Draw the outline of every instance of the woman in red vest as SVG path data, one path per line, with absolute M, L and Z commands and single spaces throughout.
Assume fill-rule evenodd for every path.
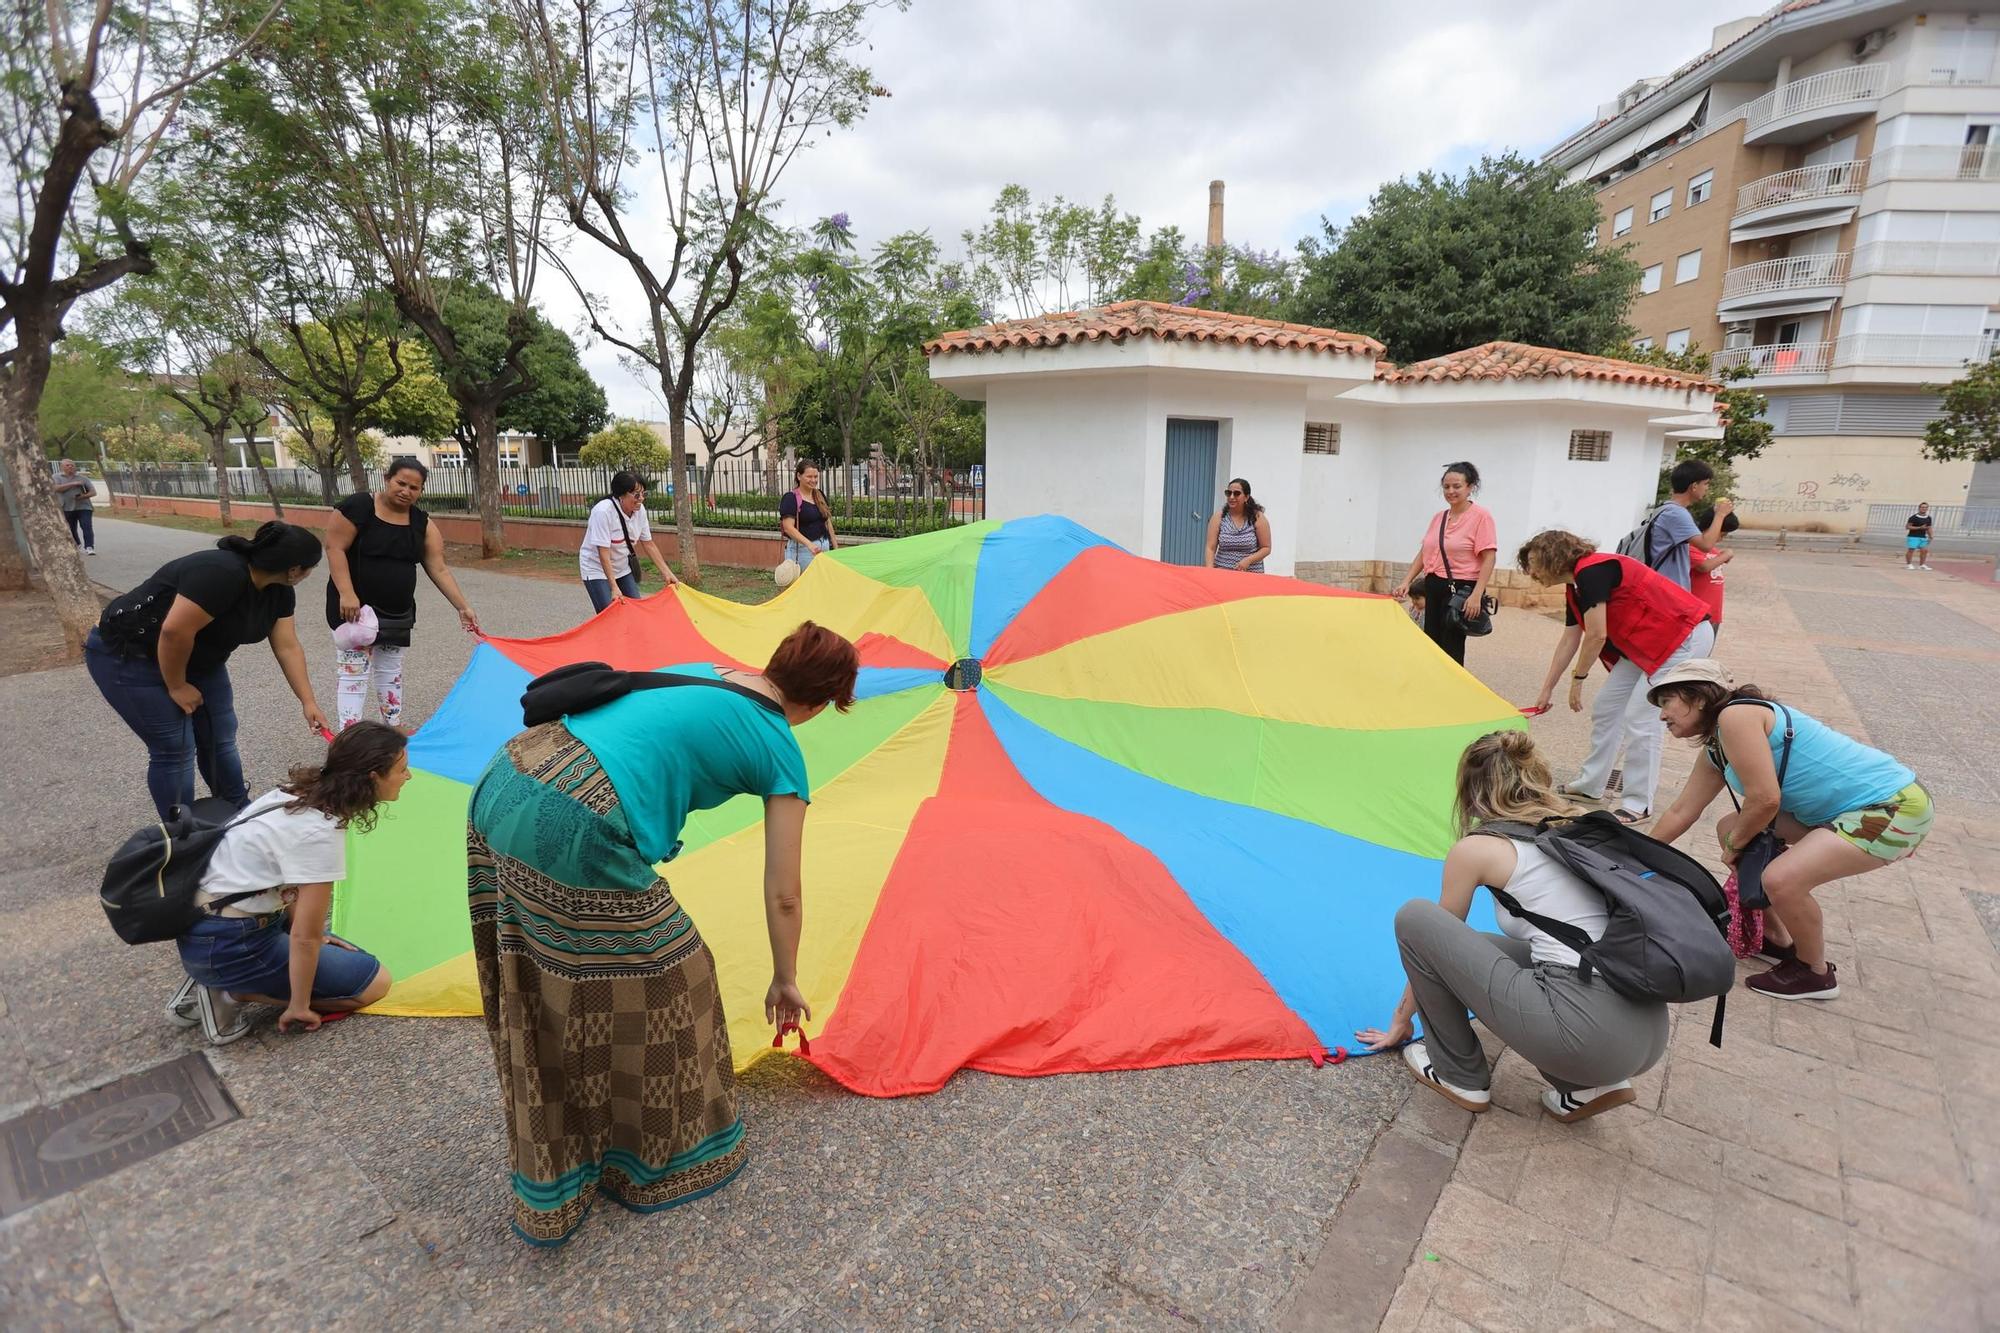
M 1582 710 L 1582 686 L 1594 660 L 1602 661 L 1610 673 L 1592 708 L 1592 750 L 1578 775 L 1559 789 L 1565 796 L 1600 801 L 1622 741 L 1625 751 L 1623 802 L 1615 814 L 1622 822 L 1635 825 L 1650 817 L 1660 766 L 1663 726 L 1657 709 L 1646 698 L 1650 682 L 1679 661 L 1709 656 L 1715 637 L 1706 603 L 1639 561 L 1598 551 L 1589 541 L 1565 530 L 1547 530 L 1528 540 L 1517 553 L 1517 567 L 1545 586 L 1565 585 L 1566 624 L 1535 706 L 1537 712 L 1549 707 L 1557 683 L 1567 668 L 1571 677 L 1568 701 L 1572 712 Z

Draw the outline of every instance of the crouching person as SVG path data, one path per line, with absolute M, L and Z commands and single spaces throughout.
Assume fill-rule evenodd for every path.
M 359 722 L 334 738 L 322 765 L 296 768 L 282 785 L 251 803 L 225 833 L 204 872 L 197 900 L 204 913 L 176 942 L 189 981 L 169 1008 L 173 1018 L 187 1026 L 200 1021 L 214 1042 L 234 1041 L 250 1029 L 238 1006 L 254 1002 L 281 1007 L 280 1031 L 296 1023 L 311 1031 L 326 1019 L 371 1005 L 387 992 L 392 978 L 375 957 L 326 930 L 334 885 L 345 877 L 346 827 L 371 828 L 380 804 L 396 799 L 409 776 L 405 736 L 381 722 Z
M 1460 836 L 1445 858 L 1440 901 L 1411 900 L 1397 912 L 1395 930 L 1409 984 L 1388 1028 L 1358 1030 L 1356 1039 L 1378 1052 L 1409 1041 L 1413 1016 L 1422 1015 L 1424 1040 L 1403 1047 L 1403 1057 L 1417 1079 L 1465 1110 L 1481 1113 L 1490 1107 L 1491 1069 L 1467 1011 L 1538 1069 L 1552 1087 L 1541 1096 L 1547 1113 L 1567 1123 L 1634 1100 L 1630 1080 L 1659 1061 L 1668 1040 L 1667 1005 L 1630 1000 L 1599 980 L 1588 984 L 1579 977 L 1577 952 L 1496 903 L 1501 935 L 1476 931 L 1464 920 L 1479 886 L 1502 890 L 1526 913 L 1572 924 L 1594 940 L 1601 937 L 1609 919 L 1603 894 L 1531 843 L 1480 834 L 1480 826 L 1497 820 L 1523 824 L 1579 813 L 1555 792 L 1552 772 L 1525 731 L 1502 731 L 1485 735 L 1465 749 L 1457 773 L 1456 821 Z

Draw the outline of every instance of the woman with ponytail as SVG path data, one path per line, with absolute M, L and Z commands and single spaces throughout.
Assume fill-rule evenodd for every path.
M 1541 1097 L 1545 1111 L 1562 1122 L 1581 1120 L 1635 1099 L 1630 1080 L 1660 1060 L 1669 1034 L 1665 1003 L 1628 1000 L 1609 986 L 1580 979 L 1579 954 L 1496 901 L 1494 911 L 1501 933 L 1478 932 L 1465 921 L 1476 890 L 1483 885 L 1505 894 L 1526 913 L 1572 924 L 1595 940 L 1603 935 L 1609 921 L 1605 896 L 1536 846 L 1488 825 L 1506 823 L 1525 833 L 1542 821 L 1579 814 L 1556 790 L 1551 770 L 1526 731 L 1495 731 L 1473 742 L 1460 758 L 1455 816 L 1460 836 L 1445 858 L 1440 900 L 1413 899 L 1400 908 L 1393 923 L 1409 983 L 1388 1029 L 1363 1029 L 1355 1036 L 1375 1051 L 1408 1043 L 1415 1015 L 1423 1018 L 1424 1040 L 1403 1046 L 1404 1059 L 1416 1079 L 1463 1109 L 1480 1113 L 1490 1108 L 1491 1067 L 1467 1016 L 1468 1010 L 1553 1085 Z
M 249 800 L 236 743 L 237 724 L 227 660 L 239 646 L 267 641 L 312 730 L 327 732 L 294 627 L 295 587 L 318 565 L 323 551 L 318 536 L 306 528 L 274 520 L 261 525 L 252 537 L 224 536 L 215 547 L 169 561 L 137 587 L 110 602 L 85 643 L 86 668 L 105 699 L 149 749 L 147 787 L 162 818 L 174 805 L 192 805 L 198 768 L 212 795 L 240 808 Z
M 208 1007 L 211 1014 L 246 1002 L 281 1007 L 280 1032 L 296 1023 L 315 1030 L 325 1018 L 365 1007 L 386 995 L 392 978 L 373 956 L 325 931 L 334 885 L 345 877 L 346 828 L 371 829 L 381 803 L 395 801 L 410 775 L 404 737 L 399 730 L 377 722 L 358 722 L 334 738 L 321 765 L 294 768 L 284 783 L 248 806 L 224 834 L 204 872 L 197 900 L 204 914 L 176 941 L 185 971 L 208 995 L 186 1001 L 175 1013 L 176 1020 L 192 1025 L 194 1002 Z M 220 1042 L 242 1035 L 249 1025 L 240 1018 L 216 1022 Z

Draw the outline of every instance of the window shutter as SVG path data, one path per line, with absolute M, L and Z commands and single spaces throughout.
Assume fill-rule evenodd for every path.
M 1340 427 L 1339 423 L 1315 422 L 1306 422 L 1304 429 L 1303 449 L 1305 454 L 1338 455 L 1340 451 Z
M 1600 462 L 1609 460 L 1611 435 L 1609 431 L 1580 429 L 1571 431 L 1567 458 L 1571 461 L 1589 461 Z

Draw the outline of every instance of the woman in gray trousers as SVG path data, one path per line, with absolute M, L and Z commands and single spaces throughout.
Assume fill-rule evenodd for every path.
M 1413 1015 L 1421 1015 L 1425 1040 L 1403 1046 L 1404 1061 L 1418 1080 L 1467 1111 L 1489 1110 L 1491 1069 L 1466 1011 L 1536 1067 L 1553 1087 L 1540 1098 L 1547 1113 L 1564 1122 L 1580 1120 L 1634 1100 L 1630 1080 L 1659 1061 L 1669 1036 L 1666 1005 L 1629 1000 L 1601 982 L 1580 981 L 1577 953 L 1495 903 L 1500 935 L 1476 931 L 1464 920 L 1479 885 L 1503 888 L 1528 912 L 1572 923 L 1597 939 L 1608 924 L 1603 895 L 1531 844 L 1477 831 L 1485 821 L 1529 822 L 1578 813 L 1555 792 L 1552 772 L 1525 731 L 1499 731 L 1477 739 L 1462 754 L 1457 776 L 1456 822 L 1461 835 L 1445 857 L 1440 901 L 1412 900 L 1398 910 L 1394 928 L 1410 983 L 1387 1029 L 1360 1029 L 1356 1038 L 1377 1052 L 1410 1040 Z

